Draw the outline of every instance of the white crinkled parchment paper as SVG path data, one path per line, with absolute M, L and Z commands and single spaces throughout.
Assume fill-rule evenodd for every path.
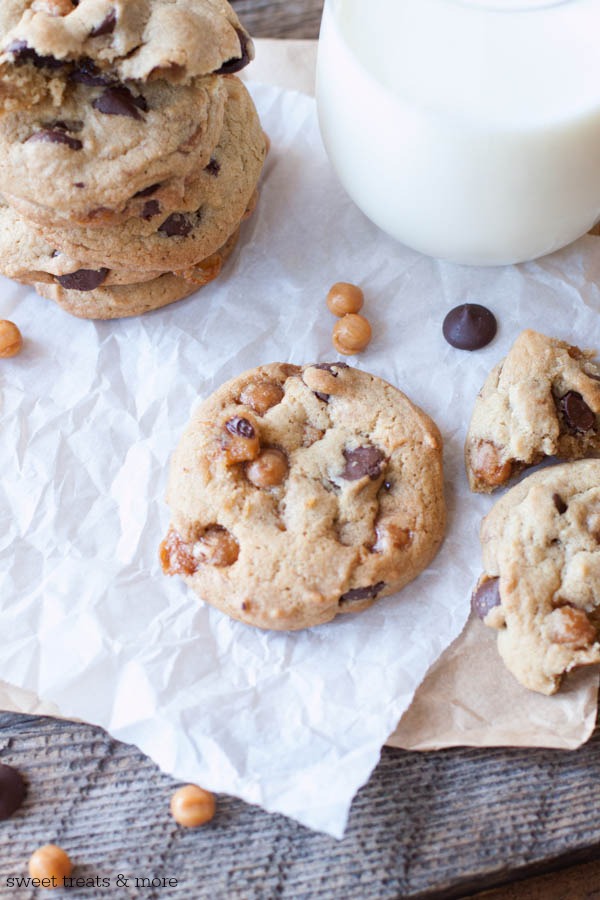
M 174 777 L 238 796 L 338 837 L 342 835 L 352 797 L 376 765 L 380 750 L 429 667 L 462 629 L 468 610 L 470 589 L 480 570 L 477 527 L 491 500 L 469 495 L 462 466 L 462 442 L 475 395 L 487 373 L 523 327 L 533 327 L 585 344 L 600 345 L 597 238 L 586 238 L 559 254 L 526 266 L 482 270 L 458 267 L 422 257 L 385 237 L 346 198 L 329 167 L 319 138 L 314 101 L 303 95 L 257 86 L 253 93 L 273 146 L 265 169 L 260 202 L 221 278 L 192 298 L 137 319 L 96 323 L 73 318 L 21 286 L 1 280 L 0 317 L 15 319 L 27 339 L 22 355 L 1 363 L 0 528 L 0 678 L 56 703 L 63 714 L 104 726 L 116 738 L 136 744 Z M 243 369 L 274 360 L 302 363 L 335 359 L 330 335 L 334 321 L 323 303 L 328 287 L 338 279 L 361 283 L 375 336 L 367 352 L 351 361 L 399 386 L 437 421 L 444 435 L 449 527 L 447 539 L 433 565 L 397 597 L 384 599 L 365 613 L 297 634 L 264 633 L 233 621 L 195 599 L 179 580 L 162 576 L 156 550 L 170 519 L 163 498 L 169 457 L 197 400 Z M 461 301 L 483 302 L 496 312 L 501 326 L 496 341 L 474 355 L 452 349 L 442 339 L 441 324 L 447 310 Z

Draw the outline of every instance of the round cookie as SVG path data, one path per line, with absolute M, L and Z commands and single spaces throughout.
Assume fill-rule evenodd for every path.
M 80 0 L 5 0 L 0 9 L 0 106 L 6 110 L 34 105 L 48 96 L 56 105 L 60 104 L 67 80 L 79 77 L 82 70 L 115 81 L 145 81 L 160 78 L 175 84 L 184 84 L 201 75 L 233 73 L 244 67 L 255 56 L 252 41 L 229 4 L 223 0 Z
M 471 491 L 491 492 L 527 467 L 538 463 L 546 456 L 575 459 L 598 454 L 600 450 L 600 366 L 592 361 L 595 353 L 527 329 L 517 339 L 506 357 L 492 370 L 476 400 L 465 444 L 465 463 Z
M 379 378 L 340 363 L 299 366 L 274 363 L 251 370 L 224 384 L 198 407 L 172 459 L 167 495 L 173 521 L 159 551 L 165 573 L 180 575 L 200 597 L 234 618 L 265 629 L 294 630 L 328 622 L 339 614 L 364 610 L 381 597 L 402 589 L 430 563 L 442 541 L 445 525 L 442 468 L 442 439 L 433 421 L 398 390 Z
M 498 630 L 498 648 L 504 663 L 522 685 L 544 694 L 555 694 L 564 673 L 576 667 L 600 662 L 600 460 L 593 459 L 552 466 L 534 473 L 505 494 L 483 520 L 480 533 L 485 571 L 473 595 L 473 609 L 486 624 Z
M 231 254 L 239 238 L 239 230 L 235 231 L 221 248 L 180 275 L 169 271 L 153 279 L 137 283 L 126 283 L 110 286 L 104 283 L 92 289 L 87 284 L 83 290 L 68 288 L 59 283 L 31 283 L 39 295 L 54 301 L 66 311 L 80 318 L 97 319 L 112 319 L 139 315 L 163 307 L 186 297 L 217 278 L 225 262 Z
M 239 224 L 253 196 L 266 154 L 266 140 L 252 100 L 242 82 L 234 77 L 222 79 L 227 91 L 222 135 L 212 154 L 208 166 L 200 169 L 179 210 L 166 216 L 159 202 L 151 211 L 155 214 L 130 219 L 125 223 L 109 230 L 94 228 L 67 228 L 54 224 L 40 229 L 45 239 L 91 268 L 105 267 L 114 268 L 124 267 L 176 269 L 186 268 L 215 251 Z
M 175 204 L 182 194 L 187 176 L 208 164 L 223 128 L 224 105 L 227 93 L 223 78 L 209 77 L 196 80 L 186 86 L 174 86 L 158 81 L 144 85 L 142 91 L 132 90 L 122 85 L 109 87 L 74 85 L 65 96 L 59 112 L 47 101 L 29 110 L 6 114 L 0 120 L 0 189 L 9 203 L 34 222 L 50 224 L 61 221 L 66 225 L 77 223 L 102 226 L 138 214 L 143 215 L 149 201 L 161 201 L 161 192 Z

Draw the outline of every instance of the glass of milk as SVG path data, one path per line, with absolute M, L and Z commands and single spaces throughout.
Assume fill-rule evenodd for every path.
M 589 230 L 600 217 L 600 0 L 326 0 L 319 46 L 317 77 L 317 97 L 322 137 L 333 165 L 351 198 L 377 225 L 400 241 L 424 253 L 466 264 L 483 265 L 508 264 L 532 259 L 561 248 Z

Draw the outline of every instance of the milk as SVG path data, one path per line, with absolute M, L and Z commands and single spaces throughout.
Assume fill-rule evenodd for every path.
M 330 159 L 349 195 L 376 224 L 400 241 L 424 253 L 462 263 L 481 265 L 507 264 L 532 259 L 562 247 L 586 232 L 600 217 L 600 0 L 565 0 L 553 3 L 528 0 L 326 0 L 318 53 L 317 94 L 321 130 Z

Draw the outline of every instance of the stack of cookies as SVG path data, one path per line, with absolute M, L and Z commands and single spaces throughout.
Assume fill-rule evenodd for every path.
M 35 0 L 12 0 L 0 7 L 0 272 L 31 286 L 75 315 L 93 319 L 136 315 L 181 299 L 215 278 L 235 245 L 240 225 L 256 204 L 257 184 L 266 153 L 266 139 L 250 96 L 235 74 L 253 58 L 253 44 L 226 0 Z

